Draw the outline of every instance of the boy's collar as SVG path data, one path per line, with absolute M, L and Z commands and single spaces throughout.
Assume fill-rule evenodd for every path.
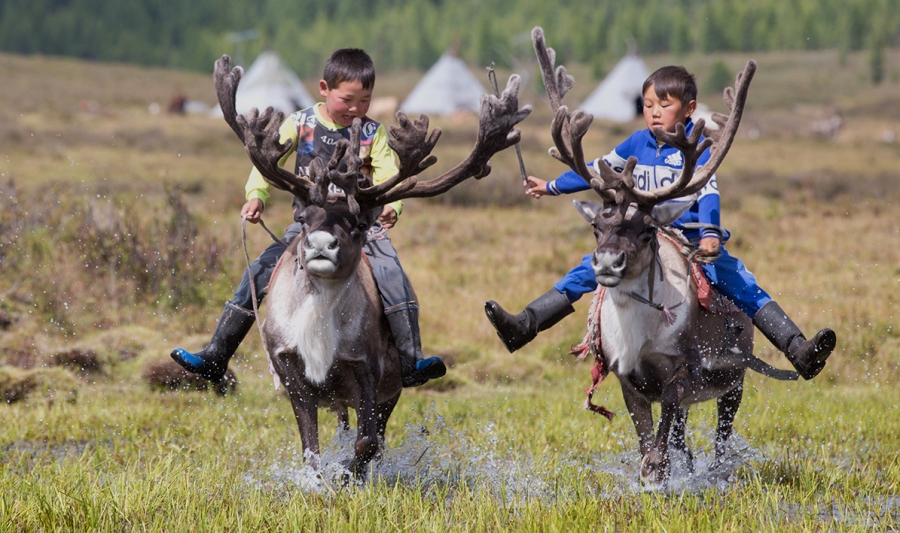
M 342 126 L 326 119 L 322 113 L 321 108 L 325 105 L 324 102 L 319 102 L 314 105 L 314 111 L 317 121 L 324 126 L 329 129 L 334 130 L 339 130 L 345 128 Z

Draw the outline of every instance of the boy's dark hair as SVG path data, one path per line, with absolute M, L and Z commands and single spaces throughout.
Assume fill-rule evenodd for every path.
M 682 104 L 686 104 L 692 100 L 697 100 L 697 86 L 695 77 L 682 66 L 665 66 L 652 73 L 645 81 L 642 88 L 642 95 L 646 93 L 647 89 L 652 85 L 656 94 L 660 99 L 668 97 L 679 99 Z
M 355 48 L 345 48 L 336 50 L 331 54 L 325 64 L 323 79 L 330 89 L 335 89 L 343 82 L 359 81 L 364 89 L 371 89 L 375 82 L 375 71 L 372 59 L 364 50 Z

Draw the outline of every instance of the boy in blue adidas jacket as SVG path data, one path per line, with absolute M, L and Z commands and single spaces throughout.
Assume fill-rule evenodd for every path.
M 724 246 L 731 234 L 723 229 L 685 229 L 683 223 L 698 222 L 720 227 L 720 204 L 716 179 L 714 175 L 700 193 L 698 199 L 672 226 L 682 230 L 686 238 L 698 246 L 703 255 L 712 256 L 722 253 L 718 259 L 703 268 L 712 285 L 752 319 L 754 324 L 787 358 L 805 379 L 811 379 L 821 371 L 836 344 L 835 333 L 827 327 L 808 340 L 780 307 L 758 284 L 755 278 L 738 258 L 731 256 Z M 634 156 L 638 161 L 633 174 L 636 186 L 645 192 L 669 185 L 680 175 L 683 165 L 683 156 L 676 148 L 656 139 L 653 130 L 659 128 L 672 133 L 681 122 L 689 136 L 694 125 L 690 117 L 696 109 L 697 88 L 694 76 L 682 67 L 668 66 L 660 69 L 649 76 L 643 86 L 643 113 L 647 128 L 636 132 L 602 159 L 618 173 L 623 169 L 628 158 Z M 550 328 L 575 310 L 571 304 L 598 287 L 591 264 L 592 254 L 588 255 L 549 291 L 527 306 L 521 313 L 514 315 L 505 311 L 493 300 L 485 304 L 486 314 L 510 353 L 517 350 L 535 338 L 538 332 Z M 591 188 L 575 171 L 569 171 L 549 182 L 530 176 L 526 186 L 526 193 L 536 198 L 546 195 L 554 196 L 587 190 Z M 698 168 L 709 160 L 710 154 L 708 149 L 698 160 Z M 596 160 L 588 165 L 597 166 Z

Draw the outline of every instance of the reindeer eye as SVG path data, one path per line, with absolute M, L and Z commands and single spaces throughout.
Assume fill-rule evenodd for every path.
M 368 228 L 368 225 L 365 223 L 360 223 L 356 225 L 356 230 L 360 232 L 366 232 Z

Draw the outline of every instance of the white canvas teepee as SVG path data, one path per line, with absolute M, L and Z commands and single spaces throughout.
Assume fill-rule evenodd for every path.
M 314 105 L 315 101 L 310 95 L 294 72 L 285 64 L 281 61 L 277 53 L 271 50 L 267 50 L 262 52 L 249 68 L 244 73 L 241 79 L 236 96 L 235 105 L 237 112 L 241 114 L 247 113 L 251 108 L 255 107 L 261 111 L 270 106 L 277 111 L 288 113 Z M 213 114 L 220 117 L 222 113 L 220 108 L 216 107 Z
M 481 95 L 487 92 L 461 59 L 450 53 L 445 53 L 429 70 L 398 108 L 413 116 L 420 114 L 437 115 L 450 115 L 462 110 L 479 112 Z
M 580 108 L 597 118 L 620 122 L 632 121 L 639 114 L 640 104 L 642 97 L 641 91 L 643 83 L 650 73 L 643 61 L 635 54 L 629 54 L 618 63 L 600 84 L 581 104 Z

